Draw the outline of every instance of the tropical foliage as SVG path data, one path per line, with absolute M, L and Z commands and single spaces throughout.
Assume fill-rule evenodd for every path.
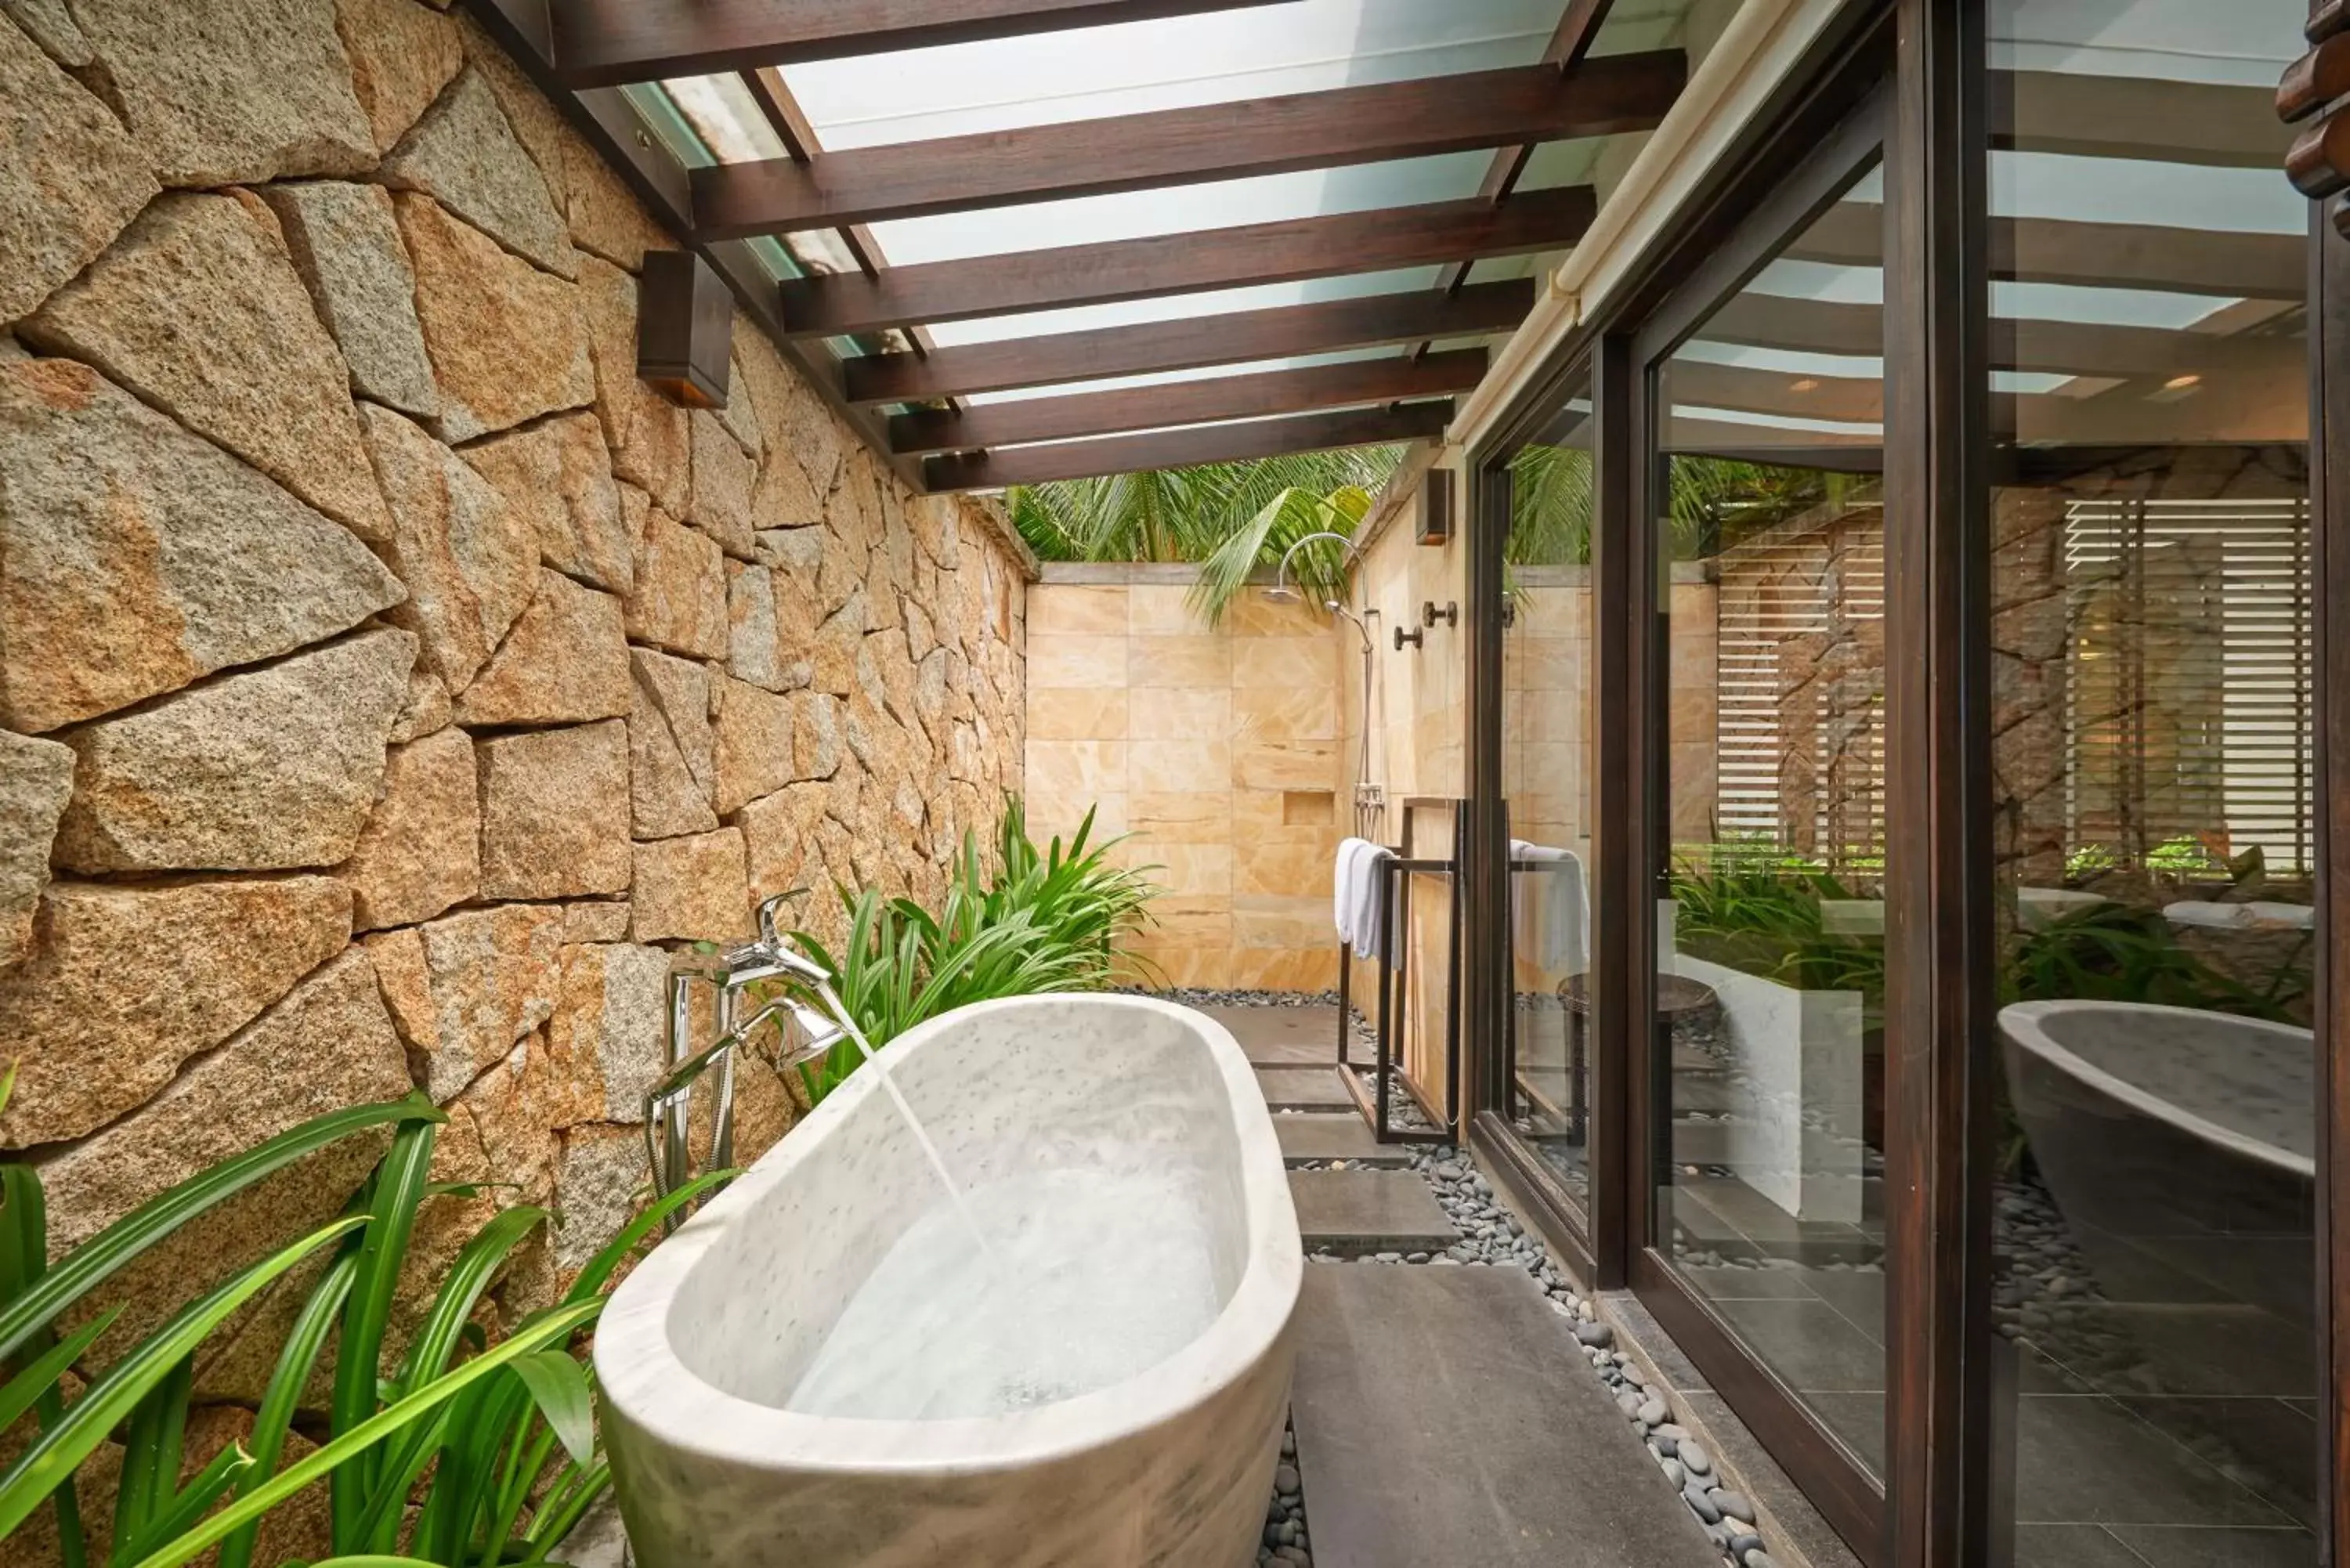
M 110 1523 L 109 1568 L 174 1568 L 217 1548 L 220 1568 L 251 1568 L 263 1518 L 324 1478 L 335 1563 L 400 1561 L 447 1568 L 546 1562 L 609 1482 L 594 1429 L 591 1376 L 569 1348 L 600 1312 L 605 1286 L 664 1216 L 733 1174 L 708 1175 L 644 1211 L 589 1262 L 560 1302 L 525 1316 L 493 1346 L 474 1320 L 484 1293 L 517 1249 L 554 1218 L 535 1205 L 503 1208 L 458 1251 L 398 1358 L 386 1355 L 387 1332 L 421 1209 L 432 1198 L 475 1193 L 425 1179 L 442 1112 L 417 1097 L 325 1115 L 188 1179 L 48 1263 L 45 1196 L 37 1172 L 22 1164 L 0 1167 L 0 1437 L 22 1438 L 20 1454 L 0 1475 L 0 1538 L 50 1504 L 65 1568 L 87 1568 L 91 1548 L 76 1474 L 118 1433 L 122 1457 Z M 194 1220 L 331 1143 L 390 1128 L 391 1147 L 341 1216 L 183 1304 L 160 1329 L 98 1366 L 89 1362 L 120 1309 L 73 1320 L 95 1290 Z M 283 1340 L 249 1434 L 183 1480 L 183 1447 L 196 1354 L 220 1325 L 265 1290 L 324 1259 Z M 289 1461 L 287 1440 L 331 1335 L 335 1365 L 316 1447 Z
M 1225 463 L 1011 489 L 1005 499 L 1014 526 L 1042 560 L 1089 562 L 1174 562 L 1212 564 L 1217 586 L 1194 595 L 1194 609 L 1213 625 L 1237 596 L 1253 569 L 1274 566 L 1287 544 L 1327 523 L 1320 503 L 1345 519 L 1338 530 L 1348 534 L 1397 469 L 1403 449 L 1386 447 L 1295 454 L 1249 462 Z M 1301 582 L 1317 595 L 1335 593 L 1343 580 L 1339 550 L 1296 562 Z
M 992 860 L 983 860 L 975 835 L 966 834 L 941 906 L 934 913 L 910 898 L 886 898 L 875 890 L 836 889 L 849 917 L 849 934 L 837 957 L 806 931 L 795 933 L 795 942 L 834 974 L 840 1001 L 875 1050 L 929 1018 L 970 1003 L 1019 995 L 1104 989 L 1114 981 L 1120 941 L 1149 920 L 1148 904 L 1157 892 L 1145 868 L 1121 868 L 1110 856 L 1121 838 L 1093 845 L 1094 813 L 1089 810 L 1066 846 L 1057 836 L 1042 849 L 1028 836 L 1023 803 L 1010 801 L 998 826 Z M 812 1103 L 820 1101 L 861 1064 L 864 1052 L 846 1039 L 822 1058 L 799 1068 Z
M 1710 457 L 1678 457 L 1669 465 L 1669 514 L 1675 554 L 1684 558 L 1717 551 L 1724 545 L 1823 505 L 1846 505 L 1871 481 L 1864 476 Z M 1581 448 L 1528 444 L 1512 458 L 1513 520 L 1504 558 L 1513 565 L 1584 565 L 1590 560 L 1590 525 L 1596 511 L 1591 453 Z

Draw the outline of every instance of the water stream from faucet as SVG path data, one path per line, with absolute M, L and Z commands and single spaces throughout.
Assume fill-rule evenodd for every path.
M 955 1211 L 990 1271 L 993 1272 L 997 1257 L 963 1190 L 950 1171 L 941 1153 L 887 1066 L 828 981 L 814 981 L 812 986 L 832 1017 L 861 1052 L 870 1069 L 878 1075 L 881 1085 L 941 1183 Z

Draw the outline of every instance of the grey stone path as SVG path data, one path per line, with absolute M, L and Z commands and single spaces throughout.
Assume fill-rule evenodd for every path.
M 1313 1558 L 1318 1568 L 1423 1568 L 1457 1563 L 1498 1568 L 1712 1568 L 1721 1556 L 1672 1491 L 1587 1366 L 1569 1325 L 1526 1272 L 1497 1268 L 1410 1268 L 1309 1262 L 1297 1316 L 1299 1349 L 1292 1410 L 1300 1467 L 1311 1489 Z
M 1335 1066 L 1258 1068 L 1257 1076 L 1268 1106 L 1274 1110 L 1353 1110 L 1355 1105 Z
M 1458 1232 L 1420 1177 L 1411 1170 L 1310 1169 L 1291 1171 L 1289 1181 L 1303 1242 L 1308 1251 L 1324 1251 L 1342 1255 L 1418 1254 L 1414 1261 L 1427 1262 L 1427 1254 L 1442 1251 L 1459 1240 Z
M 1353 1165 L 1401 1168 L 1411 1165 L 1411 1145 L 1378 1143 L 1359 1114 L 1350 1111 L 1328 1114 L 1295 1114 L 1274 1116 L 1274 1123 L 1284 1158 L 1290 1164 L 1342 1160 Z
M 1261 1066 L 1284 1066 L 1336 1064 L 1337 1014 L 1336 1006 L 1269 1007 L 1228 1005 L 1202 1007 L 1201 1011 L 1232 1033 L 1252 1063 Z

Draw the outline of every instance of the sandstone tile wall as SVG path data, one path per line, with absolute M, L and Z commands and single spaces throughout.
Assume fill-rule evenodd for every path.
M 440 1174 L 510 1183 L 482 1200 L 439 1199 L 425 1250 L 453 1245 L 491 1202 L 554 1201 L 567 1222 L 509 1288 L 539 1289 L 619 1225 L 643 1175 L 633 1127 L 660 1053 L 666 946 L 743 933 L 756 898 L 836 878 L 928 894 L 964 829 L 986 826 L 1023 769 L 1024 555 L 979 504 L 910 495 L 856 443 L 755 330 L 738 331 L 730 407 L 687 414 L 634 378 L 635 271 L 663 235 L 493 44 L 440 0 L 207 0 L 201 5 L 0 0 L 0 1044 L 20 1065 L 0 1146 L 43 1167 L 62 1246 L 208 1162 L 331 1107 L 423 1088 L 450 1112 Z M 336 1210 L 375 1152 L 354 1146 L 284 1173 L 125 1285 L 136 1323 Z M 758 1153 L 794 1114 L 775 1078 L 745 1075 L 743 1149 Z M 266 1323 L 201 1369 L 207 1393 L 251 1397 Z
M 1187 607 L 1188 566 L 1046 566 L 1045 580 L 1030 588 L 1026 774 L 1033 832 L 1067 834 L 1093 805 L 1100 831 L 1133 835 L 1124 852 L 1129 864 L 1152 866 L 1167 893 L 1154 907 L 1159 924 L 1138 948 L 1170 985 L 1320 992 L 1336 981 L 1329 895 L 1332 860 L 1343 826 L 1337 638 L 1324 617 L 1252 590 L 1211 632 Z

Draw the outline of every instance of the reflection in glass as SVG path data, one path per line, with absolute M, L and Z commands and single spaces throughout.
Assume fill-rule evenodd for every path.
M 1594 504 L 1590 402 L 1577 390 L 1549 425 L 1515 453 L 1509 466 L 1513 510 L 1504 554 L 1503 779 L 1511 836 L 1511 948 L 1513 998 L 1508 1109 L 1513 1122 L 1578 1206 L 1588 1204 L 1586 1151 L 1591 1107 L 1588 974 L 1593 913 L 1590 762 L 1593 757 L 1591 536 Z
M 1659 869 L 1657 1017 L 1662 1156 L 1656 1241 L 1751 1351 L 1860 1456 L 1874 1453 L 1883 1424 L 1885 1313 L 1881 1137 L 1885 934 L 1883 389 L 1881 223 L 1834 208 L 1712 314 L 1658 369 L 1659 608 L 1666 620 L 1669 847 Z M 1859 174 L 1852 208 L 1877 182 Z
M 2310 541 L 2303 263 L 2307 205 L 2274 176 L 2286 138 L 2268 107 L 2279 72 L 2302 48 L 2303 0 L 2183 6 L 2154 0 L 1995 0 L 1991 64 L 2012 90 L 1991 94 L 1995 452 L 1991 519 L 1993 847 L 2002 950 L 1994 1314 L 2002 1349 L 2007 1562 L 2305 1564 L 2315 1557 L 2311 974 L 2314 887 Z

